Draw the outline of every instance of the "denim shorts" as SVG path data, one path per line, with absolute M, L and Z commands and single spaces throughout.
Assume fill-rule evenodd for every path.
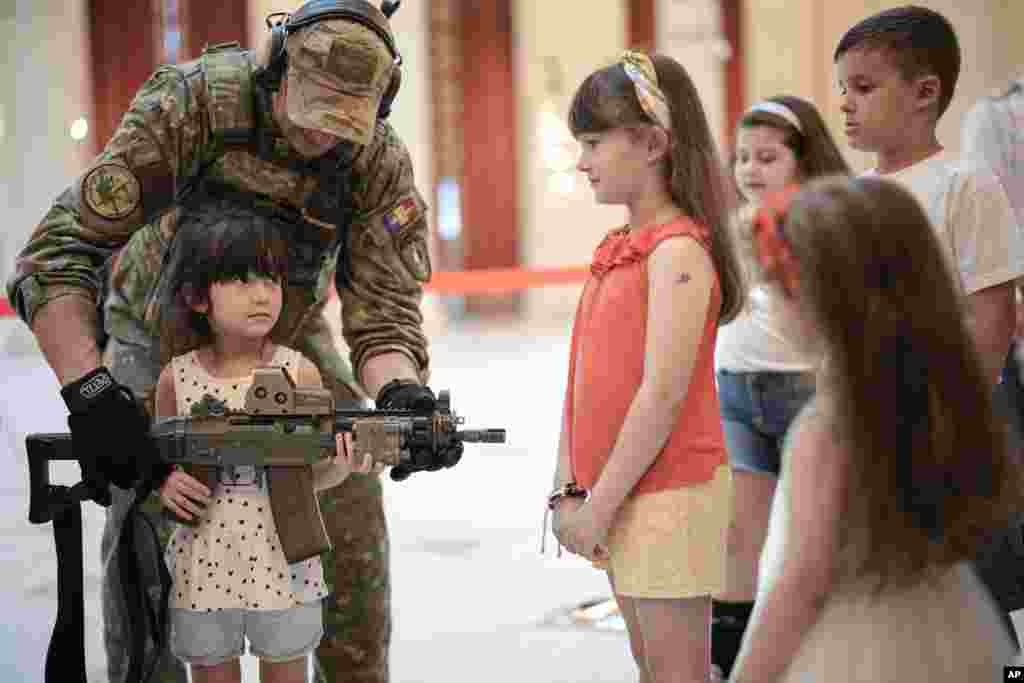
M 781 456 L 786 432 L 797 414 L 814 392 L 813 374 L 790 372 L 734 372 L 722 369 L 717 371 L 716 375 L 723 429 L 730 463 L 734 470 L 766 473 L 778 476 L 781 470 Z
M 282 610 L 225 609 L 208 612 L 177 608 L 171 608 L 171 650 L 176 657 L 185 662 L 202 666 L 213 666 L 242 656 L 245 652 L 245 639 L 249 638 L 251 654 L 263 660 L 274 662 L 282 662 L 307 656 L 316 649 L 324 635 L 321 600 Z

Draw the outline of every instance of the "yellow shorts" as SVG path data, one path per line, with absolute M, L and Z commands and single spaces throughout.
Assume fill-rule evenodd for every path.
M 609 534 L 609 558 L 593 565 L 610 573 L 617 594 L 635 598 L 681 599 L 718 593 L 723 589 L 726 553 L 726 537 L 731 515 L 732 475 L 729 465 L 718 466 L 711 481 L 688 487 L 640 495 L 626 500 L 616 517 Z

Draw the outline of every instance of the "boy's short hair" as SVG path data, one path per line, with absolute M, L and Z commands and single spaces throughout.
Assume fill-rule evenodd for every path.
M 839 42 L 834 54 L 834 61 L 838 61 L 846 52 L 856 49 L 873 48 L 885 50 L 904 79 L 908 80 L 927 74 L 934 74 L 941 80 L 941 89 L 937 119 L 945 112 L 952 98 L 961 67 L 961 56 L 959 44 L 953 26 L 944 16 L 930 9 L 911 5 L 883 11 L 863 20 L 848 30 Z

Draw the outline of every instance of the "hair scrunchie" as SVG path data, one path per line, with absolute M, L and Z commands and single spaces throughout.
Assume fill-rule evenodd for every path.
M 784 226 L 788 209 L 799 188 L 792 185 L 767 197 L 753 219 L 753 235 L 757 259 L 767 280 L 777 282 L 785 295 L 793 299 L 797 296 L 800 284 L 800 269 Z

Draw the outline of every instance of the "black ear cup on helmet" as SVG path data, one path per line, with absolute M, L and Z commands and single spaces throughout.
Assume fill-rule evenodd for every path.
M 402 58 L 393 39 L 388 20 L 398 8 L 401 0 L 385 0 L 380 10 L 365 0 L 308 0 L 293 15 L 279 12 L 268 15 L 266 22 L 271 31 L 271 43 L 269 63 L 260 75 L 265 85 L 274 92 L 278 89 L 287 67 L 286 41 L 290 34 L 310 24 L 329 19 L 345 19 L 364 26 L 378 35 L 394 58 L 391 80 L 386 87 L 378 109 L 378 119 L 387 119 L 401 84 L 401 68 Z
M 396 63 L 393 69 L 390 81 L 381 99 L 378 112 L 378 118 L 382 120 L 387 119 L 391 112 L 392 104 L 400 88 L 402 76 L 400 64 Z

